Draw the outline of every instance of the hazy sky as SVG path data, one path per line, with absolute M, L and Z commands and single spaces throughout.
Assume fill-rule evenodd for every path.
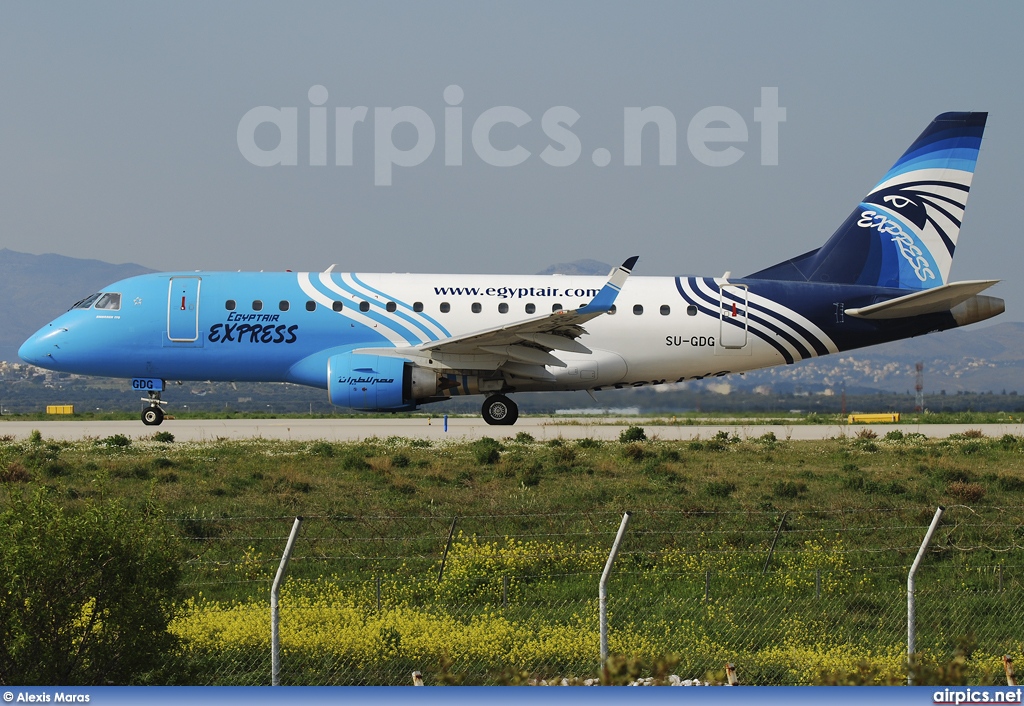
M 335 262 L 344 270 L 533 273 L 554 262 L 591 258 L 612 262 L 640 254 L 637 274 L 745 274 L 819 246 L 935 115 L 952 109 L 991 112 L 952 274 L 954 279 L 1002 278 L 992 293 L 1007 299 L 1007 320 L 1024 320 L 1024 278 L 1012 268 L 1024 258 L 1018 214 L 1024 147 L 1024 50 L 1020 41 L 1024 3 L 595 3 L 53 3 L 7 2 L 0 12 L 0 247 L 136 263 L 159 269 L 323 269 Z M 240 122 L 257 107 L 294 108 L 296 165 L 255 166 L 240 147 Z M 656 126 L 644 130 L 641 166 L 626 166 L 625 110 L 655 106 L 676 120 L 675 164 L 660 165 Z M 716 105 L 735 117 L 732 142 L 707 144 L 742 151 L 733 165 L 709 167 L 687 143 L 695 115 Z M 762 164 L 766 138 L 754 112 L 772 86 L 787 117 L 778 127 L 778 166 Z M 350 165 L 344 164 L 346 139 L 336 140 L 336 109 L 367 107 L 366 119 L 352 124 Z M 251 144 L 273 160 L 279 129 L 266 122 L 248 132 Z M 432 150 L 422 130 L 397 120 L 412 115 L 433 127 Z M 376 184 L 392 161 L 417 165 L 391 167 L 391 185 Z

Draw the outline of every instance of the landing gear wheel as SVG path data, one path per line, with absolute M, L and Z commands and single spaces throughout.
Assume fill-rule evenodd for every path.
M 499 394 L 488 397 L 484 402 L 482 408 L 482 415 L 484 420 L 490 425 L 514 425 L 518 418 L 518 407 L 511 399 L 504 395 Z
M 163 410 L 157 406 L 150 406 L 143 411 L 141 416 L 143 424 L 151 426 L 160 425 L 164 418 Z

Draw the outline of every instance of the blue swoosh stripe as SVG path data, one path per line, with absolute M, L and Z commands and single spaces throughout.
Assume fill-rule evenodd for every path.
M 935 142 L 924 145 L 917 149 L 906 153 L 900 158 L 894 166 L 898 166 L 908 161 L 930 153 L 956 149 L 974 153 L 975 157 L 980 150 L 981 141 L 981 137 L 953 137 L 935 141 Z
M 394 298 L 389 294 L 375 288 L 360 280 L 355 273 L 349 273 L 354 281 L 367 290 L 393 301 L 398 305 L 420 316 L 435 326 L 443 332 L 446 337 L 451 337 L 450 332 L 442 325 L 427 314 L 420 312 L 414 312 L 412 306 L 405 302 L 398 299 Z M 431 340 L 440 340 L 440 338 L 412 316 L 407 315 L 403 312 L 395 312 L 405 320 L 421 329 L 427 336 Z
M 976 163 L 976 159 L 938 158 L 940 159 L 923 158 L 919 161 L 911 161 L 901 165 L 891 170 L 884 178 L 883 182 L 902 174 L 923 169 L 935 168 L 938 169 L 953 169 L 971 173 L 975 171 Z
M 399 324 L 388 317 L 382 316 L 372 308 L 375 305 L 380 306 L 384 305 L 368 300 L 343 282 L 336 280 L 332 274 L 331 281 L 361 301 L 368 301 L 372 307 L 369 311 L 359 313 L 389 328 L 397 334 L 403 337 L 412 345 L 417 345 L 423 341 L 420 337 Z M 315 280 L 311 276 L 310 280 L 319 291 L 329 297 L 332 293 L 328 292 L 323 292 L 317 285 L 322 285 L 318 276 Z

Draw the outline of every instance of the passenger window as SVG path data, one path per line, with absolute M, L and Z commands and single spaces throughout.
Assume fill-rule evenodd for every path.
M 367 301 L 361 301 L 359 304 L 359 310 L 362 312 L 368 312 L 370 308 L 370 303 Z
M 252 303 L 252 307 L 253 311 L 261 311 L 263 308 L 263 302 L 260 300 L 254 300 Z
M 332 310 L 335 312 L 341 312 L 343 309 L 343 301 L 332 301 Z
M 316 303 L 313 301 L 307 301 L 305 305 L 305 309 L 310 312 L 315 311 L 316 307 Z
M 498 312 L 502 314 L 504 314 L 508 313 L 509 308 L 507 303 L 500 303 L 498 307 Z
M 391 312 L 395 312 L 397 307 L 396 303 L 390 301 L 386 303 L 386 311 Z
M 642 315 L 643 313 L 643 306 L 639 304 L 633 306 L 633 313 L 636 315 Z
M 290 303 L 286 300 L 279 301 L 279 310 L 283 312 L 288 311 L 290 307 Z
M 440 304 L 440 312 L 443 313 L 448 313 L 450 310 L 450 304 L 446 302 L 444 302 Z
M 471 307 L 472 312 L 475 313 L 481 313 L 482 307 L 480 303 L 473 303 Z
M 95 309 L 112 310 L 119 310 L 121 301 L 121 293 L 103 293 L 96 302 Z
M 688 316 L 696 316 L 698 311 L 697 307 L 693 305 L 689 305 L 687 308 L 686 312 Z
M 414 302 L 413 307 L 413 311 L 418 313 L 423 311 L 424 307 L 422 302 Z
M 661 305 L 660 310 L 660 314 L 664 316 L 666 316 L 670 314 L 670 309 L 669 305 Z
M 558 303 L 552 305 L 552 312 L 556 312 L 562 310 L 562 305 Z
M 225 309 L 228 311 L 234 311 L 236 308 L 236 303 L 234 299 L 230 299 L 225 301 Z
M 536 306 L 532 303 L 528 303 L 525 308 L 525 312 L 528 314 L 534 314 L 536 310 Z

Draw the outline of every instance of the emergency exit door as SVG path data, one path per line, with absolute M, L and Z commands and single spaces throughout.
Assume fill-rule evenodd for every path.
M 742 349 L 747 345 L 748 335 L 747 302 L 748 294 L 747 287 L 739 285 L 723 285 L 720 289 L 720 320 L 719 345 L 727 349 Z

